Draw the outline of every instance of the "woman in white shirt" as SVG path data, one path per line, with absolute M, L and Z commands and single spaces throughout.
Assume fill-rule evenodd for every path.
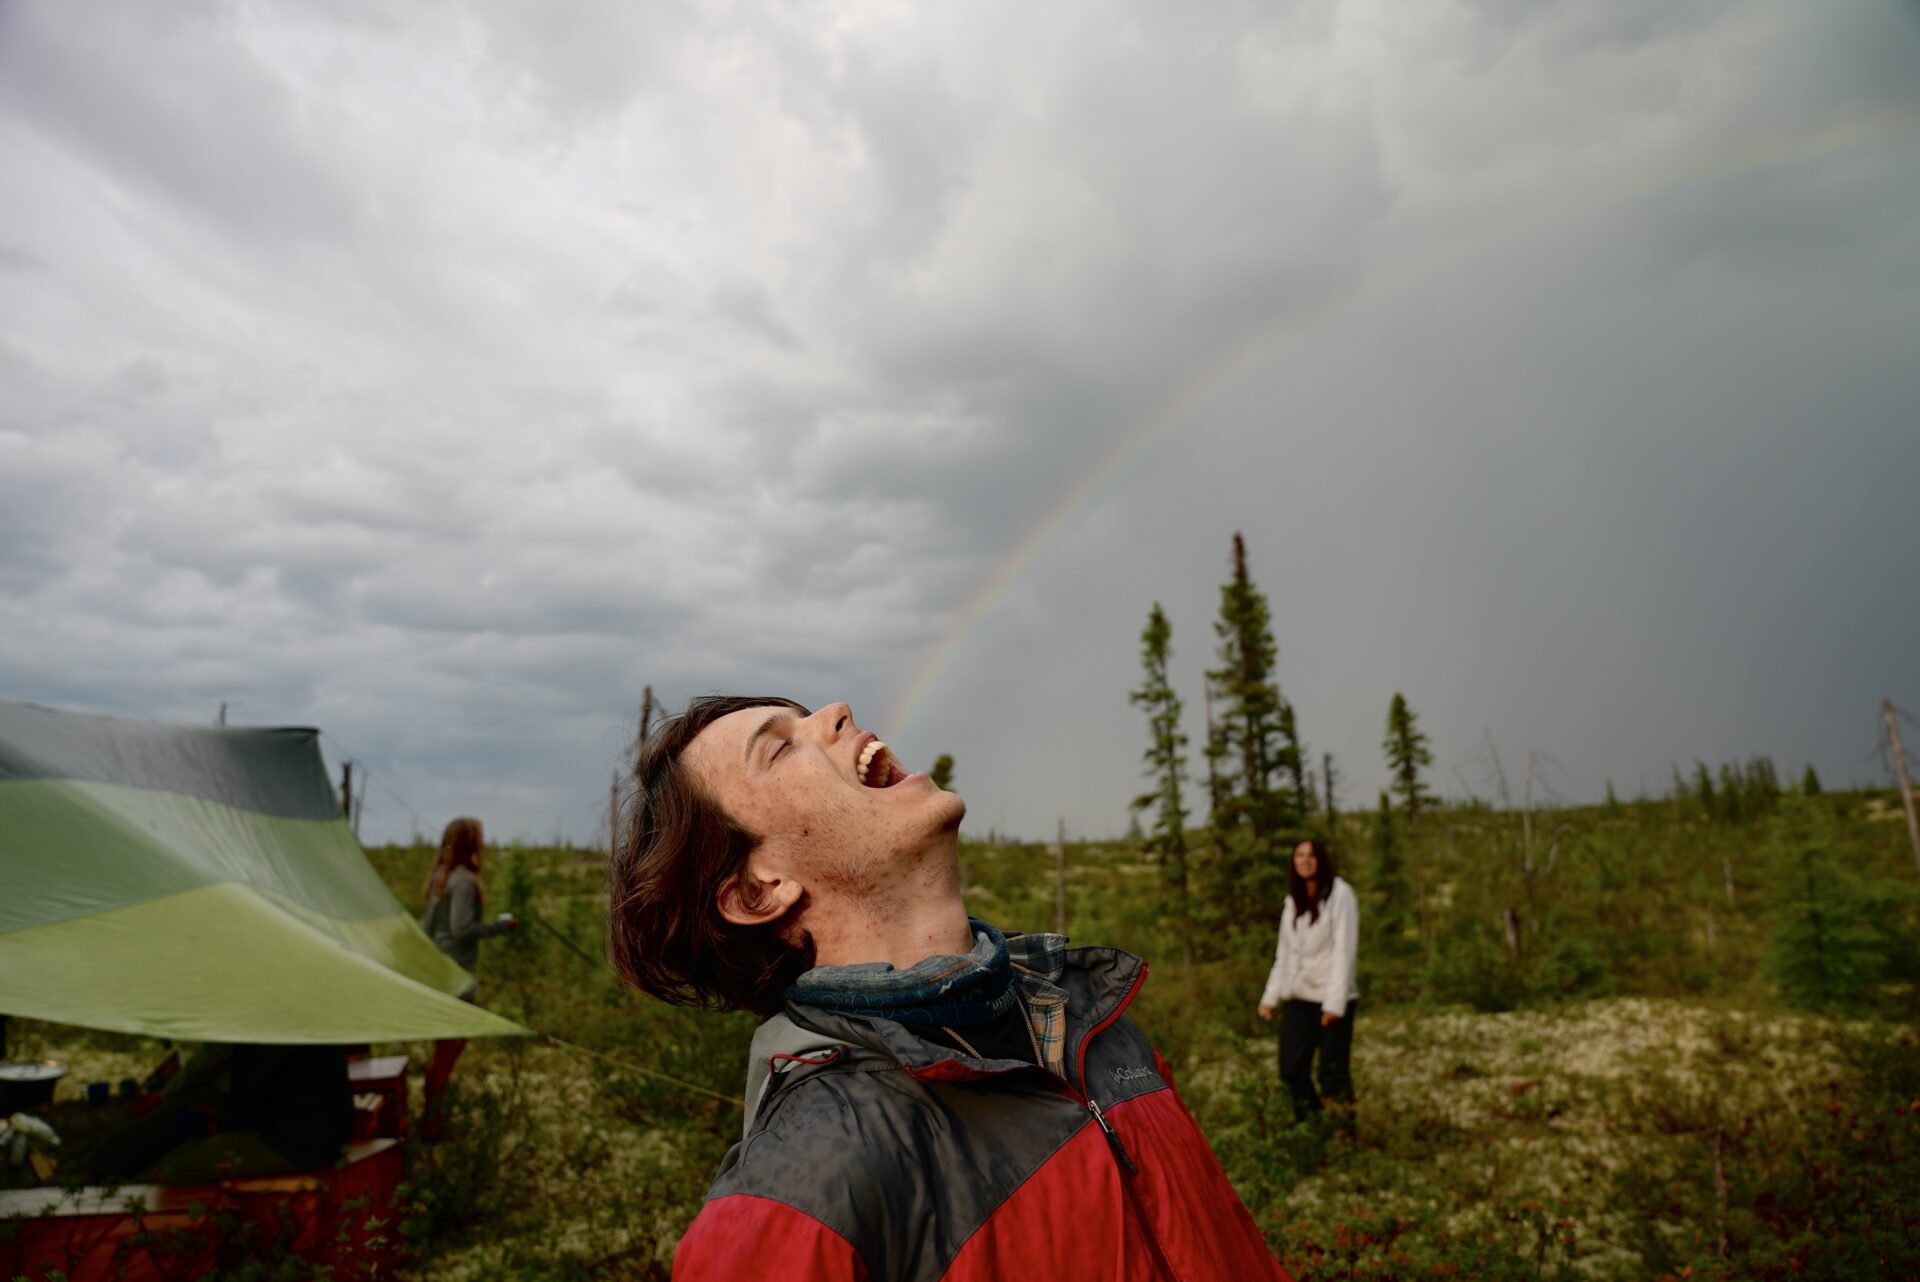
M 1318 839 L 1301 841 L 1293 850 L 1288 899 L 1283 909 L 1274 963 L 1258 1008 L 1260 1018 L 1270 1021 L 1280 1012 L 1280 1072 L 1293 1097 L 1297 1118 L 1321 1111 L 1323 1095 L 1334 1102 L 1343 1124 L 1350 1127 L 1353 1094 L 1350 1070 L 1351 1040 L 1358 993 L 1355 977 L 1359 915 L 1357 898 L 1350 884 L 1337 875 L 1333 856 Z M 1319 1056 L 1319 1091 L 1315 1089 L 1312 1063 Z

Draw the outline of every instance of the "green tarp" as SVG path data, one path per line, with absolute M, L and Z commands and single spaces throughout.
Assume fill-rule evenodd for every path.
M 377 875 L 340 815 L 312 729 L 183 727 L 66 712 L 0 700 L 0 1013 L 177 1039 L 226 1042 L 349 1043 L 525 1033 L 518 1025 L 456 998 L 471 978 L 434 946 Z

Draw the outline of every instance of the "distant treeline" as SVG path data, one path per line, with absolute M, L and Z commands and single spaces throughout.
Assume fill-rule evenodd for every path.
M 1624 991 L 1675 995 L 1767 986 L 1800 1006 L 1838 1009 L 1911 1004 L 1920 969 L 1920 894 L 1899 853 L 1904 831 L 1864 793 L 1826 794 L 1812 765 L 1789 787 L 1769 756 L 1674 772 L 1665 799 L 1622 804 L 1609 780 L 1601 807 L 1535 806 L 1531 758 L 1522 803 L 1515 807 L 1491 740 L 1487 748 L 1505 805 L 1444 803 L 1428 784 L 1433 755 L 1416 713 L 1399 691 L 1388 699 L 1381 747 L 1391 783 L 1366 815 L 1340 813 L 1335 760 L 1323 753 L 1316 778 L 1293 705 L 1280 690 L 1270 607 L 1250 574 L 1245 539 L 1235 533 L 1214 629 L 1216 665 L 1205 672 L 1204 824 L 1188 801 L 1189 741 L 1182 724 L 1187 704 L 1168 676 L 1173 627 L 1156 601 L 1141 635 L 1142 683 L 1128 694 L 1148 720 L 1143 770 L 1151 786 L 1131 803 L 1141 852 L 1162 869 L 1168 951 L 1189 960 L 1244 955 L 1277 921 L 1290 848 L 1309 835 L 1332 840 L 1340 870 L 1361 892 L 1365 914 L 1363 961 L 1382 996 L 1465 1001 L 1490 1011 L 1537 999 Z

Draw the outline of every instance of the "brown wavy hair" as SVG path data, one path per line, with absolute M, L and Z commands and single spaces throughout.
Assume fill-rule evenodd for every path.
M 784 707 L 808 716 L 806 707 L 782 697 L 716 695 L 694 698 L 684 712 L 654 727 L 637 761 L 609 869 L 609 960 L 624 981 L 667 1003 L 716 1009 L 747 1009 L 763 1015 L 778 1011 L 793 980 L 814 964 L 811 937 L 793 931 L 788 920 L 746 927 L 725 920 L 718 908 L 719 891 L 739 874 L 760 838 L 738 825 L 704 792 L 680 758 L 689 744 L 716 720 L 749 707 Z
M 1321 907 L 1331 895 L 1337 872 L 1332 852 L 1320 838 L 1314 837 L 1295 842 L 1287 848 L 1287 865 L 1289 881 L 1289 894 L 1295 905 L 1295 923 L 1297 929 L 1303 921 L 1317 921 Z M 1306 879 L 1300 876 L 1293 864 L 1293 854 L 1301 844 L 1308 845 L 1319 863 L 1314 881 L 1318 896 L 1309 895 Z
M 450 820 L 444 831 L 438 855 L 423 884 L 422 899 L 430 904 L 444 892 L 448 877 L 455 867 L 464 867 L 474 872 L 476 880 L 476 905 L 483 897 L 478 882 L 481 854 L 484 839 L 482 824 L 478 819 L 464 816 Z

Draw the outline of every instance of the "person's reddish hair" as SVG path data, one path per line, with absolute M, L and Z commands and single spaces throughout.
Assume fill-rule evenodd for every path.
M 742 1008 L 766 1015 L 778 1010 L 792 981 L 813 965 L 814 945 L 803 932 L 794 939 L 787 920 L 748 927 L 727 921 L 718 910 L 719 891 L 740 875 L 759 838 L 738 825 L 707 795 L 680 759 L 688 745 L 712 723 L 740 709 L 783 706 L 807 716 L 807 709 L 785 697 L 701 696 L 650 732 L 635 767 L 632 791 L 609 865 L 609 960 L 624 981 L 668 1003 L 719 1009 Z
M 482 847 L 484 843 L 483 829 L 479 819 L 463 816 L 451 820 L 444 830 L 440 850 L 423 886 L 422 897 L 430 903 L 444 892 L 447 879 L 454 867 L 464 867 L 474 872 L 476 880 L 476 903 L 481 897 L 478 880 Z

